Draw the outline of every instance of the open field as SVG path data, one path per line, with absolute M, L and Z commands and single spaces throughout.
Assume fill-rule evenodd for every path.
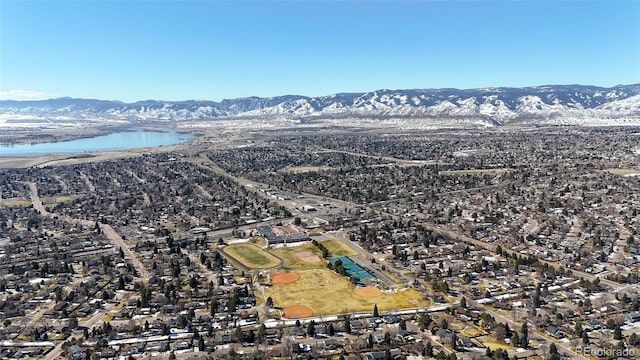
M 301 246 L 289 247 L 282 247 L 270 249 L 271 253 L 283 260 L 281 267 L 285 269 L 297 270 L 318 269 L 326 268 L 326 261 L 312 262 L 305 261 L 304 256 L 302 258 L 300 254 L 306 255 L 313 254 L 321 258 L 321 252 L 313 244 L 309 243 Z
M 354 293 L 357 295 L 364 297 L 377 297 L 382 295 L 382 292 L 378 289 L 374 287 L 360 287 L 354 289 Z
M 336 239 L 326 240 L 321 242 L 328 250 L 331 257 L 337 257 L 355 255 L 357 253 L 342 242 Z
M 270 268 L 278 265 L 282 262 L 277 258 L 270 254 L 251 244 L 233 244 L 235 245 L 230 245 L 224 248 L 224 252 L 232 257 L 243 265 L 249 268 Z
M 442 175 L 478 175 L 487 174 L 492 175 L 499 174 L 503 174 L 507 172 L 512 171 L 512 169 L 506 168 L 497 168 L 495 169 L 478 169 L 456 170 L 440 171 L 439 174 Z
M 0 208 L 4 207 L 23 206 L 29 206 L 32 204 L 30 200 L 20 199 L 0 199 Z
M 332 167 L 320 166 L 299 166 L 295 167 L 287 167 L 281 170 L 281 171 L 285 172 L 298 173 L 303 173 L 317 171 L 324 171 L 333 169 Z
M 322 261 L 320 257 L 313 253 L 308 251 L 304 251 L 302 252 L 298 252 L 297 255 L 301 260 L 307 263 L 318 263 Z
M 43 204 L 56 204 L 75 200 L 83 197 L 83 195 L 66 195 L 68 196 L 47 197 L 42 199 Z
M 627 176 L 640 175 L 640 170 L 636 169 L 624 168 L 614 168 L 606 170 L 610 173 L 614 175 Z
M 422 299 L 422 295 L 413 289 L 409 289 L 395 293 L 383 294 L 376 297 L 365 297 L 357 295 L 354 291 L 354 285 L 346 278 L 327 269 L 317 269 L 313 270 L 299 271 L 300 279 L 294 282 L 286 284 L 274 284 L 265 291 L 265 296 L 271 296 L 275 305 L 284 308 L 292 306 L 305 306 L 311 309 L 315 316 L 354 312 L 371 311 L 376 304 L 380 311 L 384 311 L 408 308 L 424 307 L 428 305 L 428 301 Z

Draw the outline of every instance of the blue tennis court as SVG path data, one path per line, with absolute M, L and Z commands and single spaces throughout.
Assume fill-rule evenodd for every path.
M 344 257 L 339 257 L 330 259 L 331 263 L 335 265 L 339 261 L 341 262 L 343 267 L 346 271 L 349 276 L 358 279 L 358 281 L 362 281 L 369 280 L 376 277 L 366 269 L 354 262 L 353 260 L 346 256 L 342 256 Z

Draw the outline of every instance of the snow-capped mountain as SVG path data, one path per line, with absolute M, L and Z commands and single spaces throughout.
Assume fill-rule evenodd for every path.
M 321 119 L 407 119 L 411 121 L 471 123 L 489 125 L 501 125 L 514 123 L 569 124 L 612 125 L 634 123 L 640 124 L 640 83 L 606 88 L 576 85 L 544 86 L 517 88 L 488 88 L 461 90 L 455 89 L 381 90 L 364 93 L 343 93 L 318 97 L 311 97 L 292 95 L 267 98 L 252 97 L 218 101 L 161 101 L 151 100 L 132 103 L 98 100 L 65 98 L 37 101 L 0 101 L 0 121 L 11 122 L 44 120 L 49 121 L 106 120 L 128 123 L 156 121 L 200 121 L 235 118 L 252 119 L 285 118 L 303 122 L 312 122 Z

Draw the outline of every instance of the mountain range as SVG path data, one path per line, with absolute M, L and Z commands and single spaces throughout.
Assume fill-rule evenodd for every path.
M 327 96 L 313 97 L 290 95 L 266 98 L 260 97 L 251 97 L 223 100 L 219 102 L 195 100 L 183 101 L 167 101 L 151 100 L 129 103 L 102 100 L 67 98 L 33 101 L 0 100 L 0 123 L 87 121 L 112 121 L 129 123 L 159 121 L 163 122 L 212 121 L 219 119 L 287 119 L 300 123 L 319 121 L 329 119 L 406 120 L 429 123 L 467 123 L 494 126 L 517 124 L 640 125 L 640 84 L 614 86 L 610 88 L 578 85 L 555 85 L 515 88 L 444 89 L 383 90 L 361 93 L 341 93 Z

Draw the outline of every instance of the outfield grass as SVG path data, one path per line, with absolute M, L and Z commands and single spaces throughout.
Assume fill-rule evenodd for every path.
M 428 306 L 429 302 L 423 299 L 421 294 L 413 288 L 388 294 L 384 293 L 380 296 L 371 298 L 363 297 L 356 295 L 353 290 L 354 286 L 347 278 L 327 269 L 315 269 L 311 270 L 297 271 L 301 278 L 295 282 L 284 284 L 274 284 L 265 290 L 265 297 L 272 297 L 275 305 L 284 308 L 290 306 L 306 306 L 312 309 L 314 316 L 318 316 L 354 312 L 373 311 L 373 307 L 377 304 L 379 311 L 384 311 Z
M 322 254 L 319 249 L 312 244 L 310 243 L 301 246 L 289 247 L 283 247 L 271 249 L 270 252 L 283 260 L 281 267 L 284 270 L 290 270 L 295 271 L 313 269 L 322 269 L 326 268 L 326 261 L 323 261 L 315 263 L 309 263 L 302 260 L 302 259 L 296 255 L 301 252 L 311 252 L 321 258 L 322 258 Z
M 326 240 L 321 242 L 329 251 L 331 257 L 337 257 L 354 255 L 358 254 L 354 250 L 349 247 L 342 242 L 336 239 Z
M 279 265 L 281 260 L 251 244 L 233 244 L 235 245 L 230 245 L 224 248 L 224 252 L 232 257 L 243 265 L 250 268 L 270 268 Z

